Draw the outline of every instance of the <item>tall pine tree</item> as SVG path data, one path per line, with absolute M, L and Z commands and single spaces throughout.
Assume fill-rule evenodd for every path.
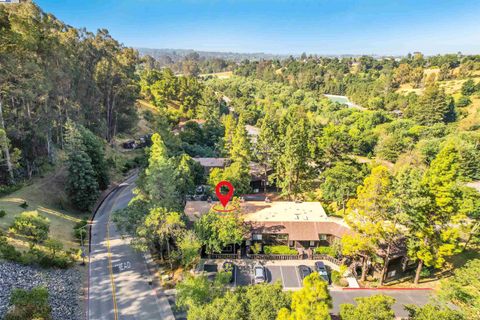
M 67 155 L 68 179 L 67 177 L 66 189 L 72 204 L 77 208 L 81 210 L 90 210 L 98 196 L 98 183 L 96 179 L 96 174 L 93 168 L 91 160 L 86 151 L 86 149 L 83 143 L 81 132 L 72 121 L 67 121 L 65 128 L 65 143 Z

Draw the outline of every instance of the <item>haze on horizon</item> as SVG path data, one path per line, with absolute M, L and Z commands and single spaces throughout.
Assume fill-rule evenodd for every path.
M 260 52 L 276 54 L 299 54 L 303 52 L 330 55 L 353 54 L 403 55 L 416 50 L 428 55 L 461 52 L 465 54 L 480 54 L 480 7 L 476 1 L 414 0 L 397 1 L 311 0 L 259 0 L 231 1 L 209 0 L 62 0 L 36 0 L 46 12 L 51 12 L 66 23 L 76 27 L 86 27 L 90 32 L 105 27 L 117 39 L 128 46 L 146 48 L 164 48 L 246 53 Z

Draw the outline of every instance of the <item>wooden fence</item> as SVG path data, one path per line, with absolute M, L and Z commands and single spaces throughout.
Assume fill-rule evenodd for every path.
M 303 254 L 293 255 L 272 254 L 271 254 L 247 254 L 247 258 L 253 259 L 264 260 L 301 260 L 305 258 Z
M 339 260 L 331 256 L 324 254 L 313 254 L 312 259 L 315 260 L 325 260 L 330 262 L 338 266 L 342 265 L 342 262 Z
M 207 254 L 208 259 L 240 259 L 241 257 L 241 255 L 239 251 L 237 254 L 231 253 L 233 254 L 223 254 L 221 253 Z

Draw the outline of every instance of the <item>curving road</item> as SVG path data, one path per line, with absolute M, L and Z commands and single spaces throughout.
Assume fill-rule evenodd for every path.
M 167 299 L 160 290 L 156 290 L 149 282 L 150 276 L 144 256 L 130 247 L 128 239 L 122 239 L 114 224 L 110 221 L 110 216 L 113 211 L 126 207 L 133 196 L 132 192 L 136 176 L 133 176 L 118 187 L 106 198 L 98 210 L 94 219 L 91 231 L 91 244 L 89 261 L 87 319 L 92 320 L 145 320 L 158 319 L 175 320 L 170 305 Z

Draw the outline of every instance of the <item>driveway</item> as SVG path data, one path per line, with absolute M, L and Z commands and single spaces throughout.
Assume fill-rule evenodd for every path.
M 427 304 L 433 293 L 433 291 L 425 290 L 369 290 L 362 289 L 360 290 L 350 290 L 330 291 L 333 301 L 333 308 L 330 312 L 337 315 L 340 309 L 340 304 L 347 303 L 355 304 L 354 298 L 359 297 L 367 297 L 372 295 L 383 294 L 392 297 L 396 299 L 393 309 L 397 317 L 407 317 L 408 315 L 403 306 L 407 304 L 414 304 L 420 306 Z

